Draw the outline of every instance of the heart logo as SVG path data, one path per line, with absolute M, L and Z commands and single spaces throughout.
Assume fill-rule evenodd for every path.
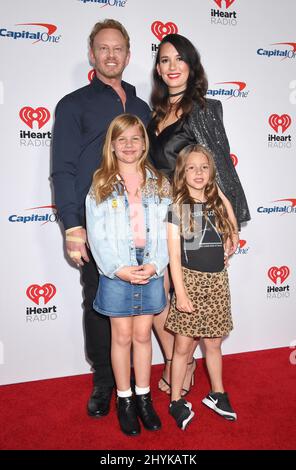
M 38 129 L 40 129 L 49 121 L 50 117 L 50 113 L 47 109 L 43 107 L 39 107 L 35 109 L 32 108 L 28 106 L 25 106 L 20 110 L 19 115 L 22 120 L 26 125 L 32 129 L 33 129 L 33 121 L 37 121 L 38 125 Z
M 90 70 L 88 74 L 88 79 L 90 83 L 93 79 L 95 75 L 96 74 L 95 69 L 91 69 L 93 70 Z
M 156 21 L 152 23 L 151 28 L 152 33 L 156 36 L 159 41 L 161 41 L 165 35 L 178 33 L 178 28 L 175 23 L 171 22 L 163 23 L 160 21 Z
M 56 288 L 53 284 L 47 283 L 42 286 L 40 286 L 36 284 L 34 284 L 28 287 L 26 291 L 26 294 L 30 300 L 34 302 L 35 304 L 39 305 L 39 301 L 40 297 L 44 297 L 44 303 L 47 304 L 52 297 L 56 294 Z
M 239 247 L 242 248 L 246 245 L 246 240 L 244 240 L 240 239 L 239 242 Z
M 237 163 L 238 163 L 238 159 L 236 155 L 234 154 L 230 154 L 230 156 L 232 160 L 234 166 L 236 167 Z
M 269 121 L 268 121 L 271 127 L 278 133 L 279 127 L 283 128 L 282 129 L 282 133 L 284 133 L 291 124 L 291 118 L 288 114 L 284 114 L 280 116 L 276 114 L 272 114 L 269 118 Z
M 281 284 L 286 280 L 290 273 L 290 271 L 288 267 L 286 266 L 277 267 L 273 266 L 268 271 L 268 275 L 274 284 L 276 284 L 279 277 L 280 281 L 280 285 Z
M 227 10 L 232 4 L 232 2 L 233 4 L 235 0 L 224 0 L 226 8 Z M 220 8 L 222 8 L 222 2 L 223 0 L 218 0 L 214 0 L 215 2 L 219 7 Z

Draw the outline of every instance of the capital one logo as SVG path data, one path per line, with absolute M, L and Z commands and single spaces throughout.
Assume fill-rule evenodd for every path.
M 164 24 L 163 22 L 159 21 L 154 21 L 151 26 L 151 30 L 152 32 L 159 41 L 161 41 L 166 35 L 178 33 L 178 28 L 176 24 L 172 22 L 168 22 Z
M 287 114 L 280 115 L 276 114 L 272 114 L 269 118 L 268 122 L 270 126 L 274 129 L 274 131 L 278 133 L 279 131 L 279 127 L 281 127 L 282 133 L 283 133 L 288 129 L 292 122 L 291 117 Z
M 227 9 L 233 4 L 235 0 L 214 0 L 214 2 L 219 6 L 217 7 L 222 8 L 222 3 L 224 2 L 226 9 Z
M 38 129 L 40 129 L 49 121 L 50 117 L 50 113 L 47 109 L 43 107 L 39 107 L 35 109 L 31 108 L 33 107 L 26 106 L 20 110 L 19 115 L 21 119 L 26 125 L 32 129 L 33 129 L 33 125 L 34 121 L 36 121 L 38 125 Z
M 47 283 L 42 286 L 35 284 L 29 286 L 26 291 L 26 294 L 29 299 L 36 304 L 39 305 L 39 301 L 41 297 L 44 299 L 44 304 L 47 304 L 52 297 L 56 294 L 56 288 L 53 284 L 49 283 Z
M 213 85 L 227 85 L 219 88 L 220 89 L 214 88 L 209 88 L 207 91 L 207 95 L 210 95 L 214 97 L 217 96 L 227 97 L 227 99 L 234 98 L 247 98 L 248 94 L 249 94 L 249 90 L 246 90 L 246 86 L 247 86 L 246 82 L 236 81 L 227 81 L 223 82 L 218 82 Z
M 281 284 L 287 279 L 290 273 L 290 271 L 288 267 L 287 266 L 283 266 L 279 267 L 273 266 L 268 271 L 268 276 L 272 281 L 275 284 L 277 284 L 277 280 L 279 279 Z
M 43 36 L 44 34 L 44 39 L 41 40 L 44 40 L 46 36 L 46 40 L 48 40 L 53 34 L 57 29 L 57 26 L 53 25 L 54 24 L 40 23 L 18 23 L 20 24 L 16 24 L 16 26 L 39 26 L 44 28 L 48 31 L 46 33 L 42 33 Z M 40 38 L 34 42 L 38 42 L 42 39 Z
M 21 26 L 30 28 L 25 28 L 21 31 L 10 30 L 5 28 L 0 27 L 0 39 L 3 38 L 17 40 L 34 40 L 33 44 L 37 43 L 40 41 L 46 43 L 57 43 L 61 40 L 61 35 L 56 36 L 52 35 L 57 31 L 57 26 L 52 24 L 46 23 L 39 23 L 34 22 L 30 23 L 19 23 L 14 26 Z

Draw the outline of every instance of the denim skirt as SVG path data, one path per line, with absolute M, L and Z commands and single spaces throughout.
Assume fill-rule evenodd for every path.
M 164 287 L 164 277 L 151 278 L 148 284 L 141 285 L 133 284 L 122 280 L 116 277 L 112 279 L 100 274 L 98 290 L 93 304 L 94 310 L 104 315 L 111 317 L 123 317 L 139 315 L 156 314 L 161 312 L 165 307 L 167 302 Z M 144 249 L 140 248 L 136 248 L 136 252 L 138 265 L 141 265 L 143 261 Z

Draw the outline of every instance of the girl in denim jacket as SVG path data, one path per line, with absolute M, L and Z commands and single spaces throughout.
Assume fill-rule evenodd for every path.
M 150 392 L 150 378 L 152 351 L 151 340 L 151 331 L 154 314 L 160 313 L 165 307 L 167 301 L 164 289 L 164 272 L 168 263 L 166 224 L 167 207 L 171 203 L 169 182 L 150 165 L 147 159 L 149 145 L 148 138 L 144 125 L 138 117 L 128 114 L 124 114 L 115 118 L 111 123 L 107 133 L 103 151 L 103 159 L 100 168 L 94 173 L 92 185 L 86 200 L 86 216 L 88 241 L 100 274 L 99 286 L 94 303 L 94 309 L 100 314 L 110 317 L 112 334 L 111 353 L 112 365 L 117 387 L 117 405 L 120 428 L 126 435 L 136 435 L 140 433 L 139 416 L 145 428 L 152 431 L 160 429 L 161 423 L 153 407 Z M 131 347 L 133 347 L 133 361 L 136 385 L 134 398 L 130 385 Z

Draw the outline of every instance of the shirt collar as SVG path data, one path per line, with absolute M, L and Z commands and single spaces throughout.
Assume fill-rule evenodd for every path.
M 98 91 L 102 91 L 105 89 L 112 88 L 110 85 L 106 84 L 102 81 L 100 79 L 99 80 L 95 74 L 91 82 L 91 86 L 92 86 Z M 134 86 L 122 80 L 121 83 L 122 87 L 128 96 L 129 95 L 136 95 L 136 91 Z

